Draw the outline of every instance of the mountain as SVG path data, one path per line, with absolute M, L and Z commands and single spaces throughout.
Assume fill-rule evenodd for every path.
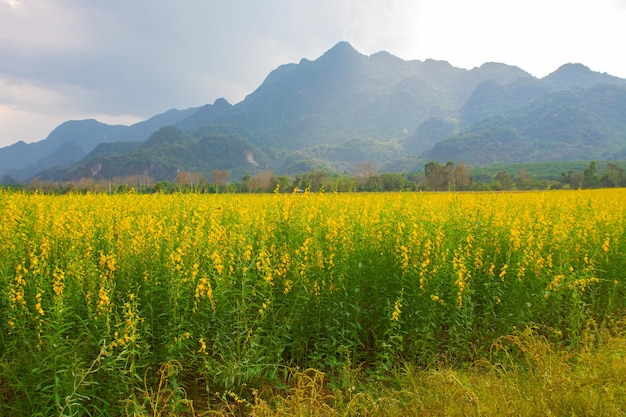
M 489 80 L 482 83 L 476 88 L 462 106 L 459 117 L 461 126 L 469 126 L 486 117 L 507 112 L 547 95 L 552 92 L 585 89 L 599 85 L 626 86 L 626 80 L 592 71 L 587 67 L 581 64 L 565 64 L 556 71 L 541 79 L 531 78 L 521 78 L 509 83 L 499 83 L 494 80 Z
M 173 124 L 190 116 L 197 109 L 179 110 L 175 109 L 130 126 L 117 125 L 113 126 L 93 120 L 67 121 L 53 130 L 46 139 L 33 143 L 28 144 L 22 141 L 4 148 L 0 148 L 0 176 L 8 175 L 18 180 L 26 180 L 38 173 L 56 166 L 69 165 L 82 159 L 98 145 L 104 143 L 122 141 L 144 141 L 155 131 L 161 127 Z
M 39 172 L 38 178 L 55 180 L 102 179 L 132 175 L 149 175 L 158 180 L 173 180 L 179 171 L 201 172 L 208 176 L 214 169 L 229 170 L 232 179 L 269 169 L 278 174 L 296 174 L 315 169 L 351 171 L 357 163 L 371 162 L 384 169 L 421 170 L 425 162 L 432 160 L 486 164 L 498 162 L 525 162 L 618 157 L 626 155 L 626 102 L 624 96 L 626 80 L 593 71 L 581 64 L 565 64 L 549 75 L 539 79 L 516 67 L 500 63 L 486 63 L 474 69 L 457 68 L 442 60 L 406 61 L 385 52 L 379 52 L 368 56 L 357 52 L 348 42 L 340 42 L 315 60 L 304 59 L 283 65 L 270 72 L 261 85 L 241 102 L 232 104 L 222 98 L 198 108 L 170 111 L 131 126 L 111 126 L 92 121 L 68 122 L 53 131 L 47 139 L 33 144 L 19 143 L 0 150 L 0 174 L 24 180 Z
M 303 58 L 298 64 L 286 64 L 271 72 L 260 87 L 239 103 L 229 108 L 215 104 L 205 108 L 177 126 L 189 133 L 199 127 L 214 124 L 237 126 L 251 142 L 259 146 L 268 146 L 292 151 L 322 144 L 337 144 L 360 136 L 386 140 L 403 136 L 407 130 L 413 130 L 422 121 L 430 117 L 454 117 L 458 109 L 481 81 L 509 82 L 530 75 L 518 68 L 500 64 L 487 64 L 469 71 L 453 67 L 446 62 L 430 60 L 424 61 L 404 61 L 385 52 L 366 56 L 358 52 L 347 42 L 340 42 L 313 62 Z
M 100 145 L 81 162 L 68 167 L 62 167 L 48 170 L 38 175 L 39 180 L 56 181 L 77 181 L 83 178 L 91 178 L 97 180 L 108 180 L 114 178 L 124 178 L 140 175 L 148 176 L 160 180 L 174 180 L 180 171 L 200 172 L 208 178 L 214 169 L 228 171 L 239 177 L 257 168 L 258 161 L 264 162 L 263 153 L 259 151 L 243 137 L 232 135 L 208 135 L 198 138 L 186 134 L 176 127 L 170 126 L 159 129 L 145 143 L 121 142 Z
M 45 140 L 30 144 L 22 142 L 0 149 L 0 166 L 3 170 L 2 175 L 9 175 L 18 179 L 25 179 L 44 169 L 54 166 L 67 164 L 78 160 L 85 156 L 98 142 L 106 141 L 114 137 L 120 132 L 121 126 L 112 126 L 93 120 L 83 120 L 81 121 L 68 121 L 55 128 Z M 69 154 L 65 155 L 61 149 L 64 145 L 67 149 L 67 144 L 76 144 L 78 148 L 74 147 Z
M 446 160 L 463 161 L 470 164 L 483 165 L 498 163 L 513 163 L 603 159 L 622 159 L 626 152 L 626 85 L 599 84 L 586 89 L 578 88 L 551 93 L 520 106 L 488 116 L 457 134 L 437 143 L 422 158 L 426 160 Z
M 617 77 L 612 76 L 605 73 L 598 73 L 591 70 L 583 64 L 577 64 L 569 63 L 562 66 L 541 80 L 553 90 L 563 90 L 575 88 L 589 88 L 599 84 L 618 85 L 626 85 L 626 81 Z

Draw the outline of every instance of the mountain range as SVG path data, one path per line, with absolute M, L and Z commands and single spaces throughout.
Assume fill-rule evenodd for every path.
M 180 171 L 198 172 L 208 176 L 215 169 L 228 171 L 232 180 L 269 169 L 279 175 L 295 175 L 315 169 L 351 171 L 356 164 L 370 161 L 384 171 L 422 171 L 424 163 L 430 160 L 464 162 L 470 165 L 601 159 L 626 160 L 626 80 L 593 71 L 581 64 L 565 64 L 546 77 L 537 78 L 517 67 L 499 63 L 487 63 L 472 69 L 457 68 L 444 61 L 406 61 L 385 52 L 364 56 L 346 42 L 340 42 L 317 59 L 282 65 L 270 73 L 259 87 L 242 101 L 234 105 L 222 99 L 198 108 L 172 110 L 131 126 L 107 125 L 94 120 L 68 121 L 55 128 L 46 139 L 30 144 L 20 142 L 0 149 L 0 175 L 7 181 L 27 181 L 34 177 L 54 181 L 76 181 L 82 178 L 107 179 L 132 175 L 146 175 L 158 180 L 173 180 Z

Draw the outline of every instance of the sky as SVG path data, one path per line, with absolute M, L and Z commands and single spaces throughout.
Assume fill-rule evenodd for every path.
M 109 124 L 132 124 L 173 108 L 183 109 L 212 103 L 221 96 L 235 105 L 256 89 L 270 72 L 280 65 L 306 59 L 315 60 L 339 41 L 349 41 L 359 52 L 368 55 L 384 50 L 405 60 L 443 59 L 458 67 L 470 69 L 486 62 L 500 62 L 517 66 L 537 77 L 543 77 L 566 63 L 581 63 L 596 71 L 626 78 L 626 56 L 623 52 L 623 42 L 626 38 L 626 0 L 226 0 L 0 0 L 0 148 L 19 141 L 34 142 L 43 139 L 63 121 L 93 118 Z

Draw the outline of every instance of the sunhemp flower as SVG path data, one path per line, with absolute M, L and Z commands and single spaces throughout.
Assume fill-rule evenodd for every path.
M 263 315 L 269 306 L 271 302 L 271 300 L 265 300 L 267 301 L 263 302 L 261 307 L 259 310 L 259 314 L 262 315 Z
M 289 280 L 285 280 L 284 283 L 284 291 L 283 291 L 285 295 L 287 295 L 293 287 L 293 281 Z
M 470 273 L 465 263 L 465 258 L 459 254 L 455 254 L 453 261 L 453 269 L 455 270 L 457 277 L 454 284 L 458 286 L 457 298 L 457 307 L 460 309 L 463 305 L 463 295 L 468 286 L 468 281 L 470 277 Z
M 65 285 L 64 283 L 65 275 L 62 269 L 56 268 L 53 273 L 53 280 L 52 287 L 54 294 L 58 297 L 62 297 Z
M 431 294 L 430 297 L 431 300 L 435 302 L 437 302 L 442 305 L 446 304 L 445 303 L 443 299 L 437 295 L 433 294 Z
M 114 254 L 106 255 L 101 251 L 100 252 L 100 258 L 99 263 L 101 267 L 106 267 L 109 271 L 113 272 L 117 269 L 116 266 L 116 261 L 115 256 Z
M 215 251 L 211 254 L 211 258 L 213 262 L 214 266 L 215 269 L 218 275 L 222 275 L 224 268 L 224 266 L 222 258 L 220 254 Z
M 401 307 L 402 309 L 403 305 L 401 302 L 401 298 L 399 298 L 395 301 L 394 305 L 394 309 L 390 318 L 391 321 L 394 321 L 398 322 L 401 314 Z
M 41 302 L 42 300 L 42 296 L 41 292 L 38 292 L 36 295 L 36 301 L 35 309 L 38 313 L 39 315 L 44 316 L 44 311 L 42 308 Z
M 207 347 L 206 342 L 204 338 L 200 338 L 199 341 L 200 347 L 197 352 L 199 353 L 206 354 L 207 354 Z
M 399 248 L 399 256 L 400 258 L 403 271 L 407 269 L 409 265 L 410 259 L 409 254 L 409 250 L 405 245 L 401 245 Z
M 194 314 L 197 310 L 198 303 L 204 298 L 206 297 L 209 301 L 212 310 L 215 312 L 216 308 L 212 286 L 208 278 L 202 276 L 198 281 L 195 291 L 195 305 L 193 310 Z
M 102 315 L 105 310 L 110 304 L 110 299 L 108 294 L 105 288 L 101 286 L 98 292 L 98 297 L 99 299 L 97 308 L 98 312 L 98 315 Z
M 499 275 L 499 277 L 503 282 L 507 272 L 507 270 L 509 266 L 510 265 L 506 264 L 501 268 L 501 271 Z

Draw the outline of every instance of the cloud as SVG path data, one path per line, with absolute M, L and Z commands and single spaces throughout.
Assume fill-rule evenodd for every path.
M 14 85 L 29 86 L 29 94 L 13 94 L 7 102 L 8 91 L 0 94 L 0 104 L 18 107 L 24 111 L 31 108 L 51 109 L 49 103 L 62 106 L 67 112 L 109 114 L 131 114 L 147 117 L 174 107 L 181 108 L 205 104 L 223 96 L 232 102 L 238 102 L 255 89 L 272 69 L 286 62 L 297 61 L 304 55 L 315 57 L 341 39 L 340 21 L 326 18 L 333 15 L 333 2 L 303 5 L 284 0 L 269 0 L 265 2 L 251 2 L 244 7 L 239 3 L 220 0 L 173 2 L 126 1 L 84 2 L 69 0 L 55 0 L 45 1 L 26 0 L 7 3 L 9 13 L 0 13 L 0 26 L 8 36 L 0 35 L 0 77 Z
M 20 6 L 21 2 L 20 0 L 3 0 L 3 2 L 9 6 L 14 9 L 18 8 Z
M 63 115 L 107 114 L 107 119 L 150 116 L 173 107 L 183 108 L 202 105 L 223 96 L 232 102 L 238 102 L 259 85 L 268 72 L 280 64 L 293 60 L 304 51 L 298 43 L 311 44 L 307 37 L 312 29 L 307 20 L 312 14 L 302 7 L 293 7 L 286 1 L 252 2 L 247 8 L 233 2 L 216 0 L 208 1 L 164 2 L 132 1 L 83 2 L 72 0 L 51 0 L 43 2 L 34 0 L 12 1 L 3 0 L 0 4 L 0 68 L 0 117 L 3 123 L 0 133 L 0 146 L 26 136 L 37 140 L 45 135 L 40 126 Z M 323 43 L 328 47 L 332 43 L 324 39 Z M 46 134 L 56 126 L 49 125 Z M 15 134 L 21 126 L 23 134 Z
M 347 40 L 360 52 L 367 54 L 385 50 L 406 59 L 445 59 L 455 65 L 469 67 L 495 60 L 517 65 L 534 73 L 548 72 L 569 61 L 583 61 L 592 68 L 609 72 L 624 63 L 615 46 L 612 54 L 605 49 L 624 37 L 625 0 L 578 0 L 546 2 L 542 0 L 479 0 L 472 2 L 452 0 L 319 0 L 314 2 L 286 0 L 253 1 L 204 0 L 164 1 L 134 0 L 81 1 L 75 0 L 0 0 L 0 81 L 0 111 L 5 112 L 0 127 L 0 146 L 19 137 L 41 138 L 57 125 L 50 125 L 46 132 L 31 130 L 40 123 L 21 124 L 24 134 L 16 136 L 6 109 L 17 109 L 50 120 L 60 115 L 105 115 L 110 119 L 136 117 L 146 118 L 173 107 L 184 108 L 206 104 L 222 96 L 234 104 L 258 87 L 269 72 L 282 64 L 316 58 L 339 41 Z M 605 43 L 597 46 L 600 37 Z
M 335 2 L 335 11 L 340 17 L 338 25 L 343 28 L 342 38 L 351 42 L 358 50 L 369 54 L 384 50 L 401 55 L 417 41 L 413 26 L 420 8 L 421 1 L 397 0 L 383 2 L 375 0 L 351 0 L 353 1 Z

